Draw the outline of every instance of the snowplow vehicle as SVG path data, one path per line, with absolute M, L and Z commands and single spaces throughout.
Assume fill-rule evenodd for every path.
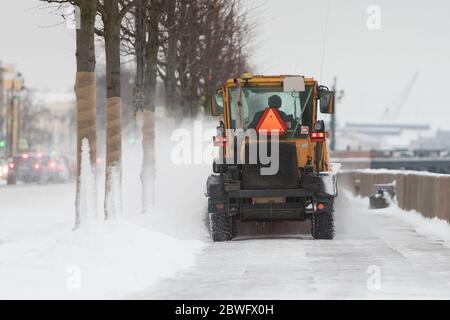
M 213 165 L 213 174 L 208 177 L 206 187 L 210 231 L 213 241 L 226 241 L 235 238 L 236 223 L 243 222 L 292 221 L 311 221 L 311 233 L 314 239 L 332 239 L 334 235 L 334 199 L 337 195 L 337 184 L 336 175 L 338 168 L 331 163 L 327 145 L 328 134 L 323 120 L 318 120 L 318 111 L 323 114 L 330 114 L 334 112 L 334 93 L 325 86 L 319 86 L 316 80 L 301 76 L 256 76 L 247 73 L 238 78 L 228 80 L 219 88 L 211 99 L 211 115 L 221 117 L 217 132 L 213 138 L 215 149 Z

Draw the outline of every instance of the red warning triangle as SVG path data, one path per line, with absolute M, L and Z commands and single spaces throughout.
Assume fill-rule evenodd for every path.
M 266 131 L 270 134 L 271 130 L 277 130 L 279 135 L 283 135 L 286 131 L 287 127 L 281 116 L 279 112 L 276 108 L 266 108 L 257 125 L 256 128 L 257 131 Z

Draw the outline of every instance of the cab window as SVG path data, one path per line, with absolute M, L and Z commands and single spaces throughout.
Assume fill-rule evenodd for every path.
M 307 86 L 304 92 L 284 92 L 282 87 L 242 87 L 241 99 L 242 107 L 242 121 L 244 129 L 254 128 L 254 124 L 258 122 L 260 116 L 268 106 L 269 97 L 276 95 L 281 99 L 281 106 L 279 110 L 288 127 L 288 131 L 292 136 L 296 136 L 300 135 L 300 126 L 311 126 L 312 122 L 313 90 L 312 86 Z M 238 89 L 232 87 L 229 91 L 231 123 L 232 128 L 235 129 L 238 112 L 237 113 Z

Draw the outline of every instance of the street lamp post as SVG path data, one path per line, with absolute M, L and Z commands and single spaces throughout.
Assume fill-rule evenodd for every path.
M 344 95 L 344 90 L 339 90 L 338 92 L 337 85 L 337 77 L 334 77 L 334 79 L 332 89 L 335 93 L 335 109 L 332 115 L 331 114 L 330 126 L 331 136 L 330 147 L 330 151 L 334 152 L 335 150 L 336 152 L 336 107 L 341 101 Z

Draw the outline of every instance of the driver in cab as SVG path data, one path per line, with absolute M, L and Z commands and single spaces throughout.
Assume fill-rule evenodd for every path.
M 288 117 L 285 112 L 284 112 L 280 110 L 282 103 L 282 99 L 277 95 L 273 95 L 268 98 L 268 108 L 273 108 L 277 109 L 277 110 L 284 122 L 288 121 Z M 249 125 L 247 127 L 255 130 L 261 118 L 265 111 L 266 110 L 263 110 L 256 113 L 255 114 L 253 119 Z

